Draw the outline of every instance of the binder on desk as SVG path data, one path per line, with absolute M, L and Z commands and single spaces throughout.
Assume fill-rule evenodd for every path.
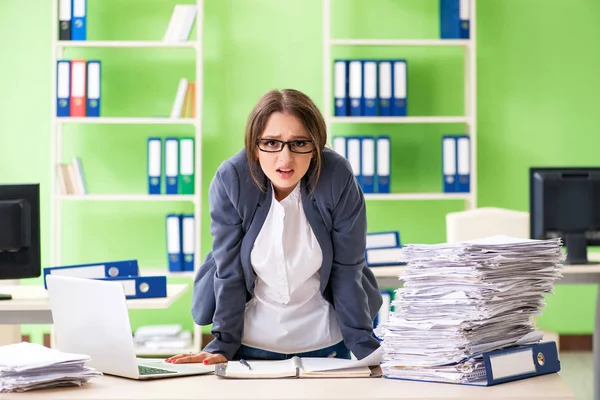
M 346 150 L 347 158 L 352 168 L 355 177 L 360 184 L 361 180 L 361 139 L 358 137 L 346 137 Z
M 456 150 L 457 152 L 456 137 L 451 135 L 446 135 L 442 137 L 442 154 L 443 176 L 443 191 L 447 193 L 456 192 L 457 157 Z
M 334 116 L 349 116 L 348 87 L 348 64 L 346 60 L 335 60 L 334 65 L 334 97 L 335 107 Z
M 457 148 L 456 152 L 457 156 L 457 167 L 456 190 L 457 192 L 466 193 L 470 192 L 470 137 L 465 135 L 463 136 L 457 136 Z
M 350 112 L 350 116 L 363 116 L 362 104 L 364 100 L 363 99 L 363 79 L 362 62 L 359 60 L 351 60 L 348 65 L 349 73 L 349 90 Z
M 389 136 L 380 136 L 376 138 L 376 161 L 377 159 L 376 178 L 377 182 L 376 189 L 376 193 L 390 193 L 390 171 L 391 167 L 390 140 Z
M 165 166 L 166 194 L 178 194 L 179 192 L 178 188 L 179 172 L 179 138 L 169 137 L 165 139 Z
M 87 10 L 86 9 L 86 0 L 73 0 L 72 9 L 72 13 L 71 40 L 86 41 L 86 32 L 87 28 L 86 17 Z
M 86 115 L 89 117 L 99 117 L 100 115 L 101 82 L 101 62 L 98 60 L 87 61 L 87 104 Z
M 167 246 L 168 268 L 170 272 L 179 272 L 183 270 L 182 249 L 182 226 L 181 215 L 177 214 L 166 214 L 166 232 Z
M 346 145 L 346 138 L 344 137 L 338 136 L 333 138 L 333 150 L 335 151 L 342 156 L 342 157 L 347 158 Z
M 179 186 L 180 194 L 195 194 L 195 182 L 194 163 L 195 165 L 194 157 L 195 151 L 194 146 L 195 142 L 194 138 L 190 137 L 188 138 L 180 138 L 179 146 L 180 145 L 179 151 L 180 155 L 179 178 Z
M 360 139 L 361 145 L 361 173 L 359 182 L 363 190 L 363 193 L 375 193 L 375 145 L 373 137 L 363 137 Z
M 388 232 L 379 232 L 367 233 L 366 244 L 366 249 L 385 248 L 400 247 L 401 245 L 399 231 L 390 231 Z
M 71 0 L 60 0 L 59 5 L 59 40 L 71 40 L 71 27 L 72 13 L 71 9 L 72 7 Z
M 44 268 L 44 285 L 46 288 L 46 278 L 48 274 L 76 277 L 97 279 L 101 278 L 135 276 L 139 275 L 139 269 L 137 260 L 123 260 L 119 261 L 114 261 L 95 263 L 73 265 Z
M 71 94 L 70 86 L 71 62 L 68 60 L 59 60 L 57 63 L 57 94 L 56 92 L 57 100 L 57 117 L 70 117 L 70 98 Z
M 70 117 L 86 117 L 86 60 L 71 60 L 71 74 L 70 97 Z
M 374 60 L 363 60 L 363 92 L 362 115 L 367 116 L 378 116 L 377 82 L 377 62 Z
M 99 280 L 103 280 L 121 283 L 123 285 L 126 299 L 160 298 L 167 297 L 167 283 L 166 276 L 133 276 L 129 277 L 114 277 L 102 278 Z
M 158 137 L 149 137 L 147 143 L 147 162 L 148 184 L 148 194 L 161 194 L 161 172 L 162 156 L 161 151 L 162 139 Z
M 393 77 L 392 61 L 387 60 L 383 60 L 378 63 L 379 68 L 378 73 L 379 83 L 378 81 L 379 91 L 379 116 L 392 116 L 392 82 L 394 82 Z
M 365 249 L 365 257 L 367 266 L 373 267 L 382 266 L 392 266 L 405 265 L 406 263 L 402 261 L 402 247 L 382 247 L 380 248 Z
M 195 239 L 194 214 L 184 214 L 182 217 L 182 236 L 183 270 L 186 271 L 194 271 L 195 244 Z
M 407 64 L 405 60 L 395 60 L 393 63 L 393 90 L 392 113 L 393 116 L 407 116 Z
M 442 39 L 470 39 L 470 0 L 440 0 L 440 35 Z
M 386 374 L 384 378 L 406 380 L 461 384 L 476 386 L 490 386 L 552 373 L 560 372 L 560 361 L 558 355 L 557 347 L 555 342 L 545 342 L 527 345 L 523 345 L 482 353 L 472 358 L 483 360 L 483 368 L 465 376 L 465 381 L 458 382 L 454 380 L 434 377 L 426 379 L 391 377 Z
M 379 290 L 382 297 L 383 301 L 379 311 L 374 320 L 374 328 L 377 328 L 378 325 L 385 323 L 389 320 L 389 315 L 390 315 L 393 296 L 393 291 L 389 290 Z

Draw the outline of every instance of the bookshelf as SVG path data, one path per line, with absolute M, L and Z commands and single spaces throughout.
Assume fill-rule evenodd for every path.
M 196 9 L 195 24 L 196 36 L 184 42 L 168 42 L 157 40 L 119 40 L 111 41 L 97 40 L 75 41 L 60 41 L 58 34 L 58 19 L 59 0 L 52 0 L 52 19 L 51 100 L 52 107 L 51 114 L 50 197 L 50 265 L 61 265 L 64 229 L 62 225 L 63 209 L 74 202 L 96 202 L 100 203 L 129 202 L 151 203 L 156 202 L 193 203 L 194 221 L 194 271 L 172 272 L 168 271 L 166 249 L 163 266 L 145 266 L 140 259 L 140 274 L 145 275 L 164 275 L 168 277 L 184 278 L 192 280 L 201 263 L 200 250 L 201 237 L 202 149 L 203 70 L 203 0 L 195 0 Z M 57 61 L 70 58 L 69 49 L 87 49 L 95 49 L 146 49 L 151 48 L 163 51 L 170 49 L 189 49 L 194 52 L 195 70 L 195 109 L 193 118 L 145 117 L 57 117 L 56 92 Z M 150 195 L 146 193 L 123 193 L 71 195 L 61 193 L 55 166 L 63 160 L 63 146 L 64 142 L 63 129 L 66 124 L 137 125 L 188 125 L 193 132 L 186 135 L 194 137 L 194 177 L 195 195 Z M 202 347 L 202 334 L 201 327 L 194 324 L 191 347 L 186 349 L 172 349 L 144 351 L 138 350 L 138 356 L 167 356 L 182 352 L 199 351 Z M 164 225 L 158 225 L 157 229 L 164 231 Z M 149 305 L 143 308 L 152 308 L 152 302 L 145 302 Z M 146 144 L 146 138 L 139 142 Z M 105 81 L 102 86 L 111 84 Z M 139 179 L 148 179 L 145 175 Z M 87 16 L 89 21 L 94 16 Z M 174 1 L 173 6 L 178 2 Z
M 470 39 L 385 39 L 331 38 L 331 4 L 332 0 L 322 0 L 322 18 L 323 46 L 322 50 L 323 68 L 323 96 L 324 111 L 328 132 L 332 132 L 331 127 L 335 124 L 464 124 L 464 133 L 470 136 L 470 193 L 446 193 L 441 191 L 437 193 L 401 193 L 379 194 L 365 194 L 365 199 L 374 201 L 387 200 L 399 201 L 410 200 L 464 200 L 466 209 L 476 208 L 477 192 L 476 149 L 477 139 L 476 94 L 476 19 L 475 0 L 470 0 Z M 362 117 L 335 117 L 333 113 L 333 66 L 332 49 L 337 46 L 363 46 L 430 47 L 458 47 L 464 49 L 464 103 L 465 115 L 451 116 Z M 393 142 L 393 134 L 389 137 Z M 442 173 L 440 170 L 440 183 Z

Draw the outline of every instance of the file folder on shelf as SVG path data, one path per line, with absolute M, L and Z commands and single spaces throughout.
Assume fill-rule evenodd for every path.
M 167 252 L 168 262 L 168 269 L 172 272 L 179 272 L 183 270 L 182 249 L 182 226 L 181 215 L 177 214 L 167 214 L 166 219 Z
M 73 0 L 72 7 L 72 13 L 71 40 L 85 41 L 86 39 L 87 24 L 86 19 L 87 21 L 86 12 L 87 14 L 86 5 L 86 0 Z
M 358 182 L 361 182 L 361 139 L 358 137 L 346 137 L 346 152 L 347 158 L 350 164 L 356 178 Z
M 457 136 L 457 167 L 456 190 L 457 192 L 466 193 L 470 192 L 470 137 L 465 135 L 466 136 Z
M 148 194 L 161 194 L 161 180 L 162 150 L 161 151 L 162 143 L 162 139 L 158 137 L 149 137 L 147 143 L 147 162 L 148 184 Z
M 392 113 L 393 116 L 407 116 L 407 64 L 405 60 L 393 60 L 393 90 Z
M 352 116 L 363 116 L 362 104 L 364 100 L 363 97 L 363 73 L 362 62 L 359 60 L 352 60 L 348 62 L 349 76 L 349 88 L 350 114 Z
M 179 139 L 177 138 L 170 137 L 165 139 L 165 166 L 166 194 L 178 194 L 179 192 L 178 188 L 179 172 Z
M 44 285 L 46 288 L 46 278 L 48 274 L 76 277 L 97 279 L 101 278 L 118 277 L 135 276 L 139 275 L 139 269 L 137 260 L 122 260 L 118 261 L 114 261 L 73 265 L 44 268 Z
M 375 193 L 375 145 L 373 137 L 362 137 L 360 141 L 361 145 L 360 152 L 361 150 L 361 173 L 359 182 L 364 193 Z
M 378 78 L 379 94 L 378 98 L 379 104 L 379 116 L 392 116 L 392 83 L 394 82 L 393 77 L 392 61 L 388 60 L 383 60 L 378 62 Z
M 442 137 L 442 154 L 443 176 L 443 191 L 447 193 L 452 192 L 456 192 L 457 157 L 456 150 L 457 152 L 456 137 L 451 135 L 446 135 Z
M 72 7 L 71 0 L 59 0 L 59 40 L 71 40 L 71 27 L 72 13 L 71 9 Z
M 194 149 L 195 142 L 194 138 L 191 137 L 187 138 L 180 138 L 180 156 L 179 179 L 179 184 L 180 194 L 195 194 L 195 171 L 194 173 L 195 162 L 194 158 L 195 152 L 195 147 Z
M 89 117 L 100 117 L 101 82 L 101 62 L 98 60 L 91 60 L 87 62 L 87 100 L 86 115 Z
M 470 0 L 440 0 L 440 37 L 443 39 L 470 39 Z
M 70 77 L 71 73 L 71 62 L 68 60 L 57 60 L 57 91 L 56 95 L 57 107 L 56 112 L 58 117 L 70 117 L 70 101 L 71 91 L 70 89 L 71 81 Z
M 376 138 L 376 158 L 377 162 L 376 175 L 377 179 L 376 192 L 379 193 L 390 193 L 390 173 L 391 163 L 390 140 L 389 136 L 380 136 Z
M 70 95 L 70 117 L 86 117 L 86 60 L 71 60 L 71 83 L 70 88 L 71 92 Z
M 334 104 L 335 102 L 334 113 L 335 116 L 349 116 L 348 91 L 348 64 L 346 60 L 334 60 Z
M 103 280 L 121 283 L 123 285 L 126 299 L 160 298 L 167 297 L 167 283 L 166 276 L 133 276 L 129 277 L 116 277 L 102 278 L 99 280 Z
M 377 81 L 377 62 L 374 60 L 363 60 L 363 84 L 362 111 L 362 115 L 367 116 L 378 116 Z
M 390 231 L 388 232 L 379 232 L 367 233 L 366 244 L 366 249 L 385 248 L 400 247 L 401 245 L 399 231 Z
M 183 214 L 182 219 L 182 242 L 183 264 L 183 271 L 194 271 L 195 244 L 195 239 L 194 214 Z
M 341 136 L 338 136 L 333 138 L 333 142 L 332 146 L 334 151 L 335 151 L 342 156 L 342 157 L 347 158 L 346 145 L 346 138 Z

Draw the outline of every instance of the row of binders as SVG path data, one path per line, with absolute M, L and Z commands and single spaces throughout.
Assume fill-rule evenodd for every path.
M 87 40 L 87 0 L 59 0 L 58 8 L 59 26 L 59 40 L 64 41 L 83 41 Z M 184 4 L 177 4 L 174 8 L 166 31 L 163 38 L 164 42 L 179 42 L 188 41 L 198 10 L 196 5 Z
M 192 137 L 168 137 L 164 139 L 157 137 L 149 137 L 147 141 L 147 162 L 148 184 L 148 194 L 154 195 L 165 194 L 171 195 L 180 194 L 194 194 L 195 190 L 195 139 Z M 164 186 L 162 183 L 164 179 Z
M 168 268 L 170 272 L 193 271 L 194 269 L 195 241 L 195 222 L 193 214 L 178 214 L 172 213 L 166 215 L 166 230 L 168 261 Z
M 335 116 L 350 116 L 354 117 L 367 116 L 407 116 L 407 64 L 406 60 L 334 60 L 334 109 Z
M 56 89 L 57 113 L 57 117 L 100 117 L 101 85 L 101 62 L 98 60 L 86 60 L 78 59 L 76 60 L 57 60 L 57 84 Z
M 443 175 L 443 191 L 447 193 L 466 193 L 470 192 L 470 172 L 471 168 L 470 153 L 470 137 L 467 135 L 446 135 L 442 137 L 442 153 Z
M 82 162 L 79 157 L 73 157 L 71 163 L 61 163 L 57 165 L 57 175 L 60 194 L 65 195 L 84 195 L 88 193 L 86 182 L 84 176 Z
M 351 166 L 355 176 L 361 187 L 364 193 L 390 193 L 390 168 L 391 164 L 390 139 L 388 136 L 349 136 L 345 137 L 337 136 L 333 138 L 333 149 L 348 160 Z
M 84 278 L 105 280 L 121 283 L 124 288 L 126 299 L 162 298 L 167 296 L 167 285 L 166 276 L 141 276 L 137 260 L 119 260 L 113 261 L 52 267 L 44 268 L 43 276 L 44 278 L 44 287 L 47 288 L 46 277 L 51 274 Z

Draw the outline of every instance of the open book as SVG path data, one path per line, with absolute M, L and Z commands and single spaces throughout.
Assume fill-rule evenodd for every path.
M 378 368 L 374 374 L 370 367 L 379 365 L 382 353 L 381 348 L 362 360 L 351 360 L 331 358 L 294 357 L 288 360 L 274 361 L 253 360 L 239 361 L 231 361 L 227 363 L 217 364 L 215 371 L 216 375 L 226 378 L 315 378 L 351 378 L 381 376 Z

